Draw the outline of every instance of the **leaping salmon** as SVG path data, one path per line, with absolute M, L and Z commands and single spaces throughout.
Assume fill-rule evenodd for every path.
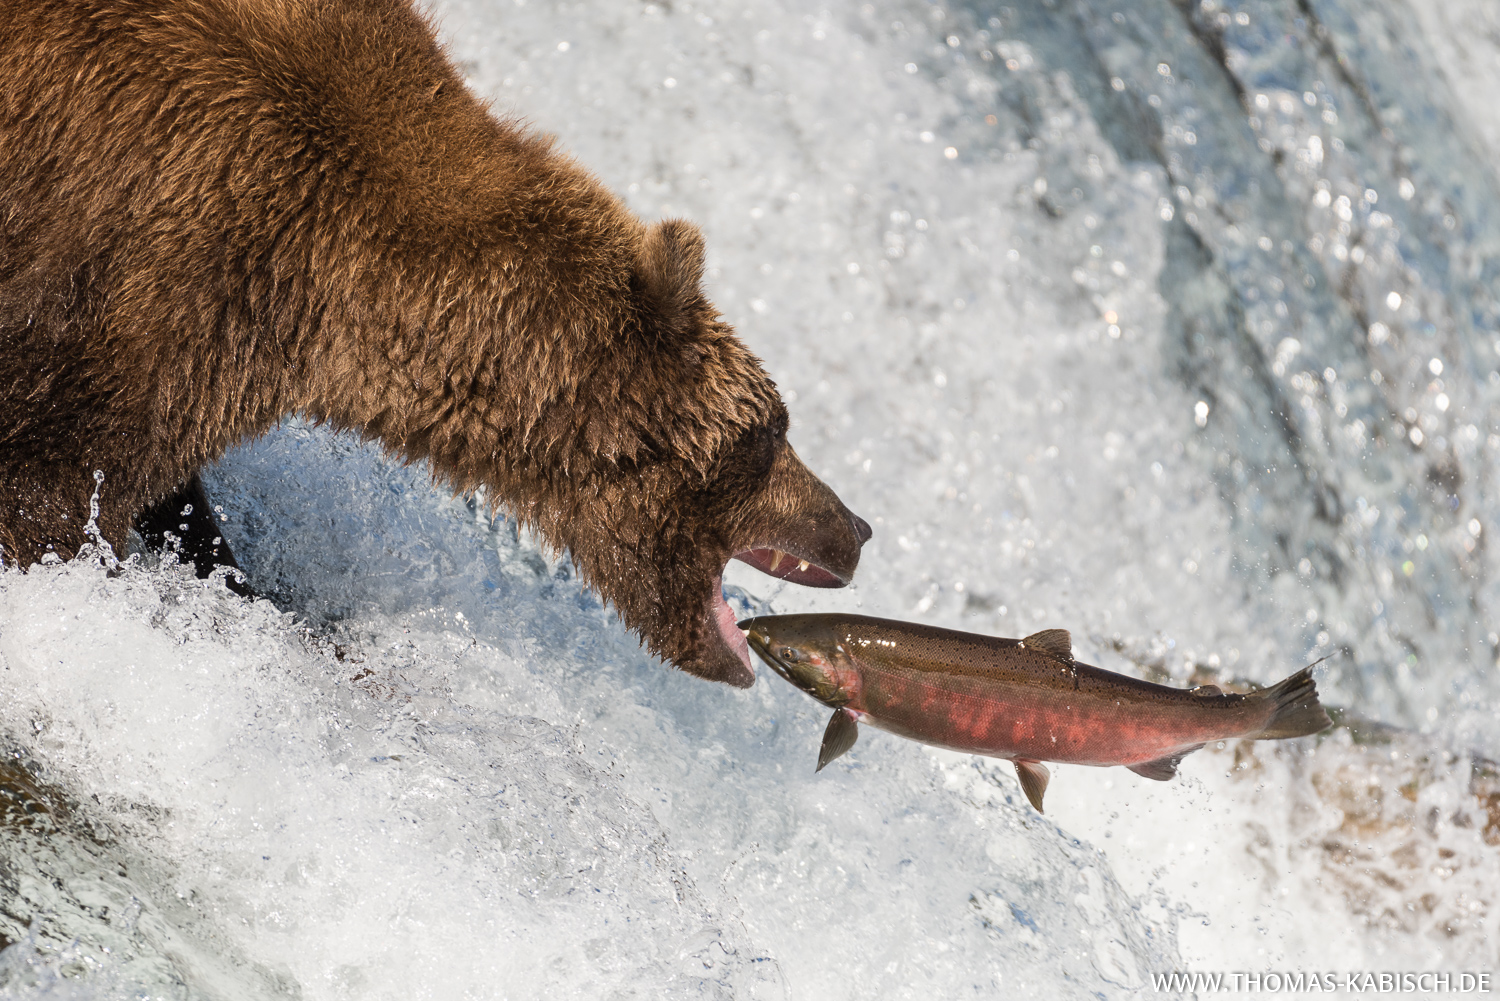
M 1277 739 L 1315 734 L 1332 724 L 1319 701 L 1309 666 L 1269 688 L 1247 694 L 1225 693 L 1211 684 L 1188 690 L 1156 685 L 1075 661 L 1068 631 L 1051 628 L 1017 640 L 857 615 L 805 614 L 753 617 L 739 623 L 752 649 L 779 675 L 834 711 L 823 737 L 817 771 L 854 746 L 860 722 L 930 745 L 1012 760 L 1028 800 L 1040 813 L 1050 775 L 1043 761 L 1102 766 L 1123 765 L 1146 778 L 1172 779 L 1182 758 L 1212 741 L 1234 738 Z

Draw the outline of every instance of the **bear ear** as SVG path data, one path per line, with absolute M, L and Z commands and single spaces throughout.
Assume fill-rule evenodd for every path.
M 678 328 L 692 309 L 702 298 L 701 283 L 704 271 L 705 247 L 701 233 L 696 226 L 683 220 L 665 220 L 648 228 L 645 234 L 640 261 L 640 274 L 649 309 L 656 313 L 672 328 Z

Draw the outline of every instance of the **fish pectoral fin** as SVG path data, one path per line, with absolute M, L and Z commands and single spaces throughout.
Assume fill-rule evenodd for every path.
M 1172 755 L 1146 762 L 1127 766 L 1129 770 L 1147 778 L 1160 781 L 1166 781 L 1175 777 L 1177 768 L 1183 758 L 1204 746 L 1200 744 L 1188 748 Z
M 824 767 L 838 758 L 854 746 L 858 737 L 858 727 L 855 718 L 841 709 L 836 709 L 833 714 L 825 731 L 821 747 L 816 771 L 820 772 Z
M 1029 801 L 1039 813 L 1043 813 L 1043 797 L 1050 780 L 1050 773 L 1044 764 L 1037 761 L 1016 759 L 1014 763 L 1020 784 Z
M 1048 629 L 1026 636 L 1021 642 L 1025 648 L 1038 650 L 1065 664 L 1072 665 L 1074 661 L 1070 633 L 1064 629 Z

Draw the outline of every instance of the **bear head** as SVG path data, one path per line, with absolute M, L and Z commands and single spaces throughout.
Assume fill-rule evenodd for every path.
M 736 558 L 775 578 L 812 587 L 842 587 L 850 581 L 871 529 L 801 462 L 787 440 L 788 414 L 775 386 L 703 294 L 704 245 L 696 228 L 677 220 L 642 228 L 631 284 L 632 312 L 621 333 L 600 356 L 568 407 L 583 452 L 598 475 L 574 477 L 569 495 L 519 511 L 557 544 L 568 548 L 586 578 L 655 652 L 693 675 L 744 687 L 754 681 L 747 643 L 722 595 L 722 573 L 728 561 Z

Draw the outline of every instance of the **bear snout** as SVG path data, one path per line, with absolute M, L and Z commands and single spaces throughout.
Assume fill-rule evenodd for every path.
M 765 479 L 755 510 L 742 531 L 734 557 L 777 579 L 812 587 L 843 587 L 850 582 L 857 567 L 862 546 L 872 535 L 870 525 L 844 505 L 837 495 L 802 463 L 789 445 L 782 447 Z

